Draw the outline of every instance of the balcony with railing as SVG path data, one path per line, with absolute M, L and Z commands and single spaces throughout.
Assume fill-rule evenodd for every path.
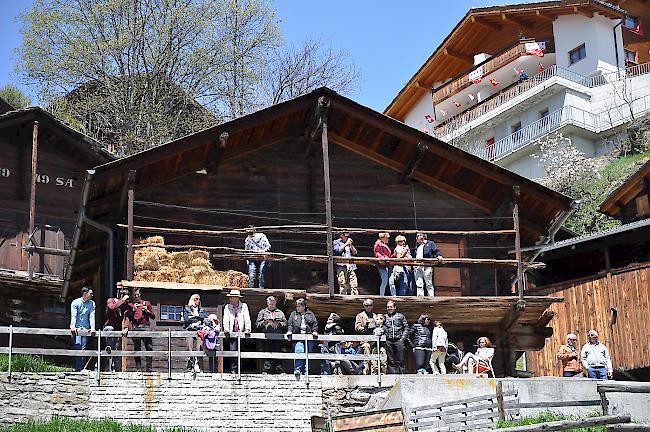
M 453 96 L 462 90 L 469 87 L 473 84 L 471 80 L 471 74 L 474 73 L 481 77 L 486 77 L 510 64 L 517 59 L 521 57 L 530 55 L 531 46 L 542 47 L 545 54 L 550 54 L 555 52 L 555 48 L 553 39 L 524 39 L 518 43 L 489 58 L 483 62 L 476 65 L 440 87 L 433 92 L 433 103 L 437 104 L 448 98 Z
M 572 106 L 565 106 L 530 124 L 504 138 L 489 145 L 482 143 L 477 144 L 470 152 L 484 159 L 495 162 L 500 160 L 533 143 L 537 140 L 566 126 L 571 125 L 596 134 L 615 128 L 640 116 L 650 112 L 650 94 L 630 102 L 623 103 L 599 113 L 594 113 Z

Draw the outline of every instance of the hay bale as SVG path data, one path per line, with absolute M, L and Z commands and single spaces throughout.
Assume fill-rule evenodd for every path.
M 146 270 L 141 270 L 143 271 L 139 271 L 134 274 L 134 280 L 139 281 L 151 282 L 155 282 L 157 277 L 157 273 L 156 271 Z
M 171 258 L 168 254 L 168 256 L 161 258 L 159 256 L 159 263 L 160 267 L 171 267 Z
M 209 260 L 204 258 L 192 258 L 190 262 L 191 266 L 200 266 L 212 270 L 212 266 Z
M 227 276 L 227 272 L 219 271 L 214 271 L 214 269 L 211 273 L 212 278 L 213 276 L 214 284 L 217 285 L 222 286 L 226 286 Z
M 160 244 L 164 244 L 164 237 L 160 236 L 151 236 L 146 238 L 145 238 L 143 243 Z
M 240 272 L 232 270 L 228 270 L 226 274 L 226 286 L 231 287 L 244 288 L 248 288 L 248 276 Z
M 198 275 L 202 275 L 204 274 L 209 275 L 211 270 L 206 267 L 202 266 L 190 266 L 189 270 L 193 276 L 197 277 Z
M 181 278 L 181 271 L 177 269 L 172 268 L 168 266 L 161 267 L 157 272 L 156 282 L 179 282 Z
M 158 270 L 159 266 L 160 266 L 158 256 L 157 254 L 153 254 L 146 250 L 147 248 L 142 248 L 144 249 L 139 249 L 134 252 L 134 267 L 135 271 L 153 271 Z
M 183 276 L 180 278 L 180 282 L 182 283 L 191 284 L 195 284 L 195 278 L 192 276 Z
M 183 270 L 190 266 L 189 253 L 187 252 L 173 252 L 171 255 L 171 266 L 176 269 Z
M 192 261 L 196 259 L 202 259 L 209 260 L 209 252 L 201 250 L 192 250 L 190 251 L 189 252 L 189 260 Z

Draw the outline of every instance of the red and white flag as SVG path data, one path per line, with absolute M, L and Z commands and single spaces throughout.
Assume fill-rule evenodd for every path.
M 429 115 L 425 115 L 425 118 L 428 123 L 432 123 L 434 122 L 434 118 L 433 117 Z
M 426 128 L 422 128 L 422 132 L 427 133 L 425 134 L 430 134 L 429 130 L 425 127 Z
M 462 106 L 462 104 L 456 101 L 455 100 L 454 105 L 458 108 Z
M 490 78 L 490 83 L 493 87 L 497 87 L 500 83 L 499 81 L 494 78 Z
M 546 69 L 545 68 L 543 64 L 543 63 L 540 62 L 538 68 L 539 71 L 542 72 Z
M 468 78 L 468 80 L 474 84 L 479 84 L 482 80 L 483 75 L 484 73 L 483 68 L 482 66 L 478 68 L 469 73 Z
M 475 96 L 471 93 L 469 94 L 468 95 L 469 99 L 473 101 L 475 98 Z
M 638 17 L 636 21 L 637 23 L 635 27 L 626 27 L 628 30 L 639 35 L 643 36 L 644 34 L 644 30 L 642 20 L 639 18 Z
M 540 57 L 544 57 L 545 46 L 545 42 L 531 42 L 525 44 L 525 50 L 527 54 L 531 55 L 535 55 Z

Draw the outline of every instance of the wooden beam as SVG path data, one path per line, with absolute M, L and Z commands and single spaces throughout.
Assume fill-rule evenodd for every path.
M 36 189 L 37 168 L 38 150 L 38 137 L 39 125 L 37 121 L 34 121 L 33 125 L 32 142 L 31 167 L 30 199 L 29 226 L 29 246 L 34 244 L 32 239 L 35 229 L 35 217 L 36 219 L 35 211 Z M 32 265 L 33 253 L 31 250 L 28 254 L 28 280 L 33 281 L 33 270 Z
M 334 287 L 334 266 L 333 247 L 332 212 L 331 194 L 330 173 L 329 147 L 327 121 L 328 113 L 330 105 L 330 101 L 324 97 L 318 98 L 318 110 L 320 113 L 322 128 L 321 140 L 322 144 L 323 166 L 324 174 L 324 193 L 326 216 L 327 233 L 326 238 L 327 243 L 328 271 L 328 282 L 329 294 L 332 298 L 335 294 Z
M 534 25 L 526 21 L 519 19 L 521 18 L 514 17 L 511 15 L 509 16 L 504 13 L 501 14 L 503 22 L 508 22 L 515 25 L 523 27 L 527 29 L 531 29 L 535 26 Z
M 443 53 L 448 56 L 468 63 L 473 63 L 473 57 L 471 57 L 465 54 L 463 54 L 448 48 L 444 48 Z
M 547 20 L 545 21 L 553 22 L 556 18 L 556 16 L 550 15 L 547 14 L 538 10 L 534 12 L 536 12 L 536 16 L 540 19 Z
M 22 247 L 23 250 L 30 252 L 36 252 L 42 254 L 54 255 L 59 256 L 69 256 L 71 251 L 61 249 L 45 247 L 27 245 Z
M 519 186 L 513 186 L 513 199 L 514 203 L 513 210 L 513 214 L 514 228 L 516 232 L 515 237 L 515 249 L 517 264 L 517 276 L 518 294 L 520 299 L 523 299 L 524 293 L 524 281 L 523 266 L 521 246 L 521 238 L 519 220 L 519 202 L 520 190 Z
M 412 155 L 404 170 L 400 176 L 400 183 L 407 184 L 410 180 L 415 170 L 426 154 L 430 149 L 429 145 L 422 142 L 418 142 Z
M 128 193 L 127 216 L 127 268 L 126 267 L 127 280 L 132 280 L 134 275 L 134 250 L 133 245 L 134 239 L 133 235 L 134 215 L 134 194 L 133 185 L 129 185 Z M 130 171 L 135 172 L 135 169 Z
M 588 18 L 592 18 L 594 16 L 594 12 L 592 11 L 586 11 L 583 9 L 577 6 L 575 6 L 574 5 L 573 10 L 576 14 L 579 14 Z
M 504 27 L 498 24 L 478 19 L 477 18 L 473 16 L 470 20 L 475 23 L 493 31 L 501 31 Z
M 518 319 L 527 306 L 524 300 L 518 300 L 516 304 L 512 306 L 507 314 L 500 323 L 499 327 L 501 334 L 505 336 L 509 331 L 516 323 Z

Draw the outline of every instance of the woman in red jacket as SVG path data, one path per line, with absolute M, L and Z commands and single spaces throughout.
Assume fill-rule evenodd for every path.
M 392 296 L 396 296 L 394 281 L 392 277 L 392 270 L 390 266 L 382 265 L 377 266 L 381 279 L 381 283 L 379 289 L 379 295 L 383 297 L 385 293 L 386 286 L 389 285 L 390 291 Z M 376 258 L 383 259 L 391 258 L 391 251 L 388 245 L 388 241 L 390 237 L 390 233 L 379 233 L 376 241 L 374 245 L 374 255 Z

